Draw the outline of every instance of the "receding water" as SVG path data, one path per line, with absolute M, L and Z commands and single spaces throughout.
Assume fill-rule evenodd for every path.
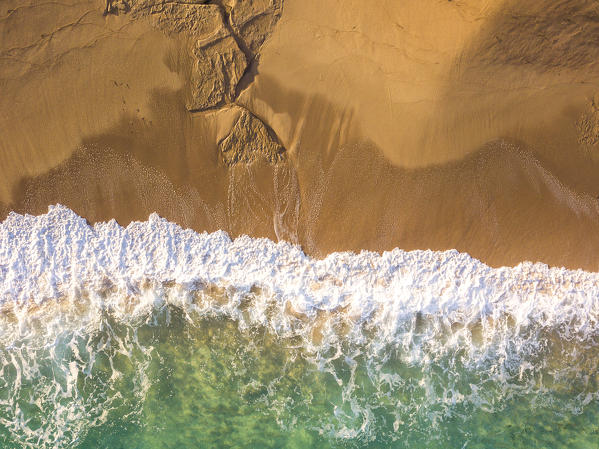
M 288 315 L 284 331 L 234 318 L 213 306 L 223 300 L 204 297 L 201 309 L 158 304 L 130 319 L 92 307 L 84 301 L 26 311 L 28 320 L 6 309 L 3 316 L 4 344 L 0 351 L 0 441 L 3 448 L 210 448 L 244 447 L 285 448 L 535 448 L 595 448 L 599 446 L 599 348 L 595 335 L 570 334 L 566 328 L 547 328 L 539 323 L 516 327 L 510 317 L 463 326 L 432 316 L 415 315 L 398 324 L 394 337 L 383 336 L 374 321 L 357 325 L 341 311 L 313 321 Z M 266 310 L 270 320 L 281 320 L 280 311 Z

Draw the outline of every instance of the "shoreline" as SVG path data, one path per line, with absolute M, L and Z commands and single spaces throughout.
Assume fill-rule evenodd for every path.
M 540 308 L 550 310 L 552 302 L 589 301 L 593 291 L 599 288 L 599 273 L 552 267 L 542 263 L 523 262 L 513 267 L 492 268 L 467 254 L 452 250 L 441 252 L 426 250 L 406 251 L 398 248 L 381 253 L 362 251 L 333 253 L 322 259 L 310 258 L 298 245 L 245 236 L 232 239 L 224 232 L 198 233 L 152 214 L 146 222 L 134 222 L 124 229 L 113 220 L 91 226 L 67 207 L 59 205 L 50 207 L 48 213 L 38 216 L 11 214 L 0 226 L 0 259 L 4 302 L 28 303 L 77 294 L 97 288 L 126 294 L 156 288 L 158 292 L 173 285 L 184 287 L 217 285 L 230 290 L 233 296 L 247 294 L 255 289 L 269 291 L 283 302 L 289 300 L 299 311 L 330 310 L 349 307 L 357 310 L 371 301 L 383 303 L 392 297 L 409 307 L 444 308 L 450 303 L 463 309 L 469 301 L 519 308 L 530 298 Z
M 322 257 L 338 250 L 458 249 L 494 267 L 514 265 L 523 260 L 539 260 L 550 265 L 599 272 L 599 172 L 598 51 L 592 37 L 599 34 L 594 10 L 578 0 L 548 6 L 544 0 L 521 3 L 510 0 L 442 2 L 427 0 L 415 5 L 384 1 L 377 7 L 353 0 L 341 8 L 331 0 L 262 1 L 267 20 L 245 28 L 255 11 L 229 11 L 222 5 L 174 5 L 171 14 L 148 15 L 140 9 L 105 11 L 95 1 L 18 7 L 22 0 L 13 0 L 0 10 L 1 54 L 7 56 L 0 72 L 0 128 L 8 130 L 0 144 L 0 219 L 12 211 L 42 214 L 50 204 L 63 203 L 93 223 L 114 218 L 122 224 L 145 219 L 152 212 L 197 231 L 224 230 L 232 236 L 244 234 L 296 242 L 311 256 Z M 195 65 L 197 53 L 202 61 L 216 61 L 215 54 L 231 56 L 223 74 L 213 68 Z M 557 39 L 555 46 L 538 37 L 539 26 Z M 193 84 L 201 72 L 215 89 L 213 96 L 202 83 Z

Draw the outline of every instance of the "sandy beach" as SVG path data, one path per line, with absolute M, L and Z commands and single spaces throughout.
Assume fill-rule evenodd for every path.
M 337 250 L 458 249 L 493 266 L 512 265 L 527 259 L 553 265 L 599 271 L 599 68 L 599 7 L 592 1 L 423 0 L 418 2 L 317 0 L 189 2 L 72 0 L 58 3 L 23 0 L 4 0 L 0 8 L 0 219 L 12 211 L 43 214 L 51 204 L 62 203 L 92 223 L 115 218 L 122 226 L 155 213 L 197 231 L 222 229 L 234 236 L 244 234 L 299 243 L 308 254 L 320 257 Z

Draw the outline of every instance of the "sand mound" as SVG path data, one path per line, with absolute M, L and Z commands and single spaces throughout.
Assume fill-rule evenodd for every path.
M 222 140 L 218 144 L 222 161 L 227 165 L 232 165 L 236 163 L 250 163 L 262 158 L 271 163 L 275 163 L 283 160 L 285 149 L 276 141 L 276 137 L 265 126 L 258 118 L 245 109 L 239 108 L 238 117 L 233 127 L 228 135 Z

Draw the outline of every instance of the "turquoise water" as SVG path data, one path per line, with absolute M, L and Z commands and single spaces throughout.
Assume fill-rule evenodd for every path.
M 34 308 L 3 308 L 0 329 L 0 447 L 11 448 L 275 448 L 599 448 L 599 336 L 566 322 L 549 327 L 534 321 L 521 325 L 509 316 L 484 319 L 477 323 L 453 323 L 441 316 L 410 315 L 395 324 L 392 333 L 381 330 L 380 321 L 374 318 L 357 322 L 342 311 L 309 318 L 261 306 L 268 324 L 259 324 L 248 315 L 257 307 L 254 303 L 237 305 L 236 314 L 216 306 L 223 300 L 215 294 L 213 306 L 193 309 L 160 303 L 127 319 L 122 313 L 91 306 L 83 299 Z

